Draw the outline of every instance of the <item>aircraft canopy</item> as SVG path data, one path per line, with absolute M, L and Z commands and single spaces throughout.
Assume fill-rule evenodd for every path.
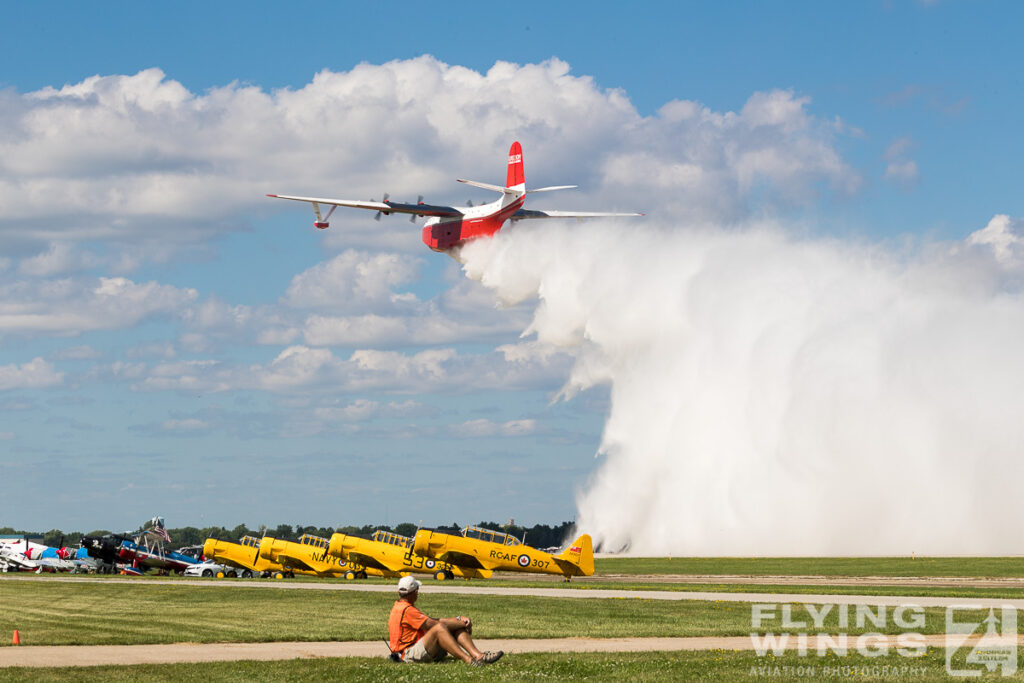
M 466 538 L 470 538 L 509 546 L 522 544 L 521 542 L 512 535 L 497 531 L 471 526 L 467 526 L 462 531 L 462 535 Z
M 409 537 L 403 536 L 395 533 L 382 530 L 378 530 L 372 535 L 372 540 L 389 544 L 405 548 L 411 547 L 413 543 L 413 539 Z

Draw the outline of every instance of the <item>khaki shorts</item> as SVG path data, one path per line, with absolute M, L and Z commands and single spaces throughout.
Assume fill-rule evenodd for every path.
M 426 649 L 423 644 L 422 638 L 405 651 L 404 661 L 414 663 L 429 663 L 442 661 L 449 655 L 439 644 L 437 647 L 439 651 L 436 656 L 432 656 Z

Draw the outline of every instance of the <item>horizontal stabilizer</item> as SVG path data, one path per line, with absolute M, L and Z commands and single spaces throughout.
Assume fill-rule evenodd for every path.
M 551 186 L 540 188 L 527 190 L 527 193 L 533 193 L 569 189 L 574 189 L 578 187 L 577 185 L 565 185 L 561 186 Z
M 473 186 L 494 191 L 505 194 L 521 194 L 521 192 L 513 189 L 495 185 L 481 182 L 463 179 L 457 179 L 457 182 L 464 183 Z

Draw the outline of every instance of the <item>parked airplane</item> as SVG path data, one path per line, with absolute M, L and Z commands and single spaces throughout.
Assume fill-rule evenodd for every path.
M 128 543 L 122 543 L 122 557 L 127 559 L 127 555 L 133 551 L 133 557 L 124 561 L 129 562 L 136 568 L 143 571 L 152 568 L 180 573 L 190 566 L 198 562 L 197 558 L 179 552 L 168 550 L 165 544 L 171 542 L 162 517 L 155 517 L 134 535 L 131 548 Z
M 568 581 L 573 576 L 591 576 L 594 570 L 591 536 L 582 534 L 561 554 L 553 555 L 523 544 L 512 535 L 478 527 L 467 526 L 459 536 L 428 530 L 418 530 L 414 540 L 413 549 L 415 553 L 442 561 L 461 568 L 492 571 L 507 571 L 560 574 Z
M 239 575 L 245 578 L 250 578 L 257 574 L 265 576 L 280 572 L 283 576 L 286 570 L 281 564 L 260 557 L 260 539 L 250 536 L 243 536 L 238 543 L 211 538 L 206 539 L 202 549 L 202 554 L 206 558 L 228 566 L 235 569 L 227 571 L 226 576 L 233 578 Z
M 311 203 L 316 217 L 314 227 L 322 229 L 328 228 L 330 216 L 338 206 L 365 209 L 376 211 L 375 219 L 394 213 L 410 214 L 414 223 L 416 217 L 429 216 L 422 230 L 422 240 L 432 250 L 440 252 L 451 251 L 476 238 L 494 236 L 507 220 L 550 218 L 577 218 L 642 216 L 642 213 L 621 213 L 523 210 L 526 194 L 573 188 L 578 186 L 571 185 L 526 189 L 522 148 L 518 141 L 513 143 L 509 151 L 506 184 L 502 186 L 462 179 L 456 181 L 502 194 L 497 201 L 473 207 L 471 201 L 466 208 L 424 204 L 421 196 L 415 204 L 392 202 L 386 193 L 381 201 L 342 200 L 272 194 L 266 196 Z M 321 205 L 331 207 L 325 216 L 321 210 Z
M 281 578 L 286 575 L 293 575 L 296 571 L 311 572 L 320 577 L 340 577 L 351 569 L 358 571 L 368 571 L 361 567 L 352 567 L 349 562 L 332 557 L 327 554 L 329 543 L 327 539 L 309 534 L 305 534 L 296 542 L 265 537 L 260 542 L 259 556 L 264 559 L 281 564 L 286 572 L 274 572 L 274 578 Z M 374 570 L 368 573 L 380 574 Z
M 102 574 L 117 573 L 119 563 L 126 563 L 130 564 L 135 560 L 134 543 L 124 535 L 114 534 L 108 534 L 103 536 L 83 536 L 80 541 L 81 547 L 85 549 L 89 557 L 97 562 L 96 571 Z
M 10 571 L 33 571 L 37 573 L 42 571 L 41 565 L 37 562 L 28 558 L 25 554 L 23 550 L 14 543 L 0 543 L 0 572 L 6 573 Z
M 7 557 L 12 560 L 23 559 L 32 563 L 31 570 L 46 570 L 55 571 L 62 567 L 51 561 L 44 561 L 43 556 L 45 552 L 48 560 L 58 560 L 59 558 L 55 553 L 55 549 L 48 546 L 30 541 L 25 537 L 17 540 L 6 540 L 3 545 L 8 549 Z M 65 568 L 70 569 L 70 564 Z
M 381 530 L 377 530 L 370 539 L 338 533 L 332 535 L 328 549 L 328 554 L 334 557 L 345 559 L 369 569 L 375 569 L 384 576 L 392 578 L 414 572 L 433 573 L 436 580 L 443 580 L 458 576 L 465 578 L 486 578 L 491 575 L 491 571 L 465 567 L 453 566 L 413 552 L 413 538 Z M 351 568 L 345 574 L 345 579 L 365 578 L 365 575 Z
M 33 542 L 24 537 L 20 539 L 2 541 L 0 545 L 6 546 L 26 559 L 31 561 L 43 571 L 57 572 L 62 571 L 74 571 L 83 564 L 74 551 L 63 545 L 63 537 L 56 548 L 39 543 Z
M 190 566 L 199 562 L 191 556 L 167 550 L 161 546 L 149 544 L 148 539 L 142 539 L 142 542 L 123 542 L 121 549 L 121 558 L 139 570 L 156 569 L 180 573 Z

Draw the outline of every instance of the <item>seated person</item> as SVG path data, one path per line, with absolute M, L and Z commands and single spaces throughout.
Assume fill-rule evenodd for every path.
M 403 661 L 423 663 L 441 661 L 449 654 L 469 664 L 480 666 L 493 663 L 502 657 L 503 652 L 481 652 L 475 645 L 471 637 L 472 624 L 468 617 L 460 616 L 454 618 L 436 619 L 427 616 L 415 606 L 421 582 L 410 575 L 401 579 L 398 584 L 399 598 L 392 607 L 388 624 L 390 649 Z

